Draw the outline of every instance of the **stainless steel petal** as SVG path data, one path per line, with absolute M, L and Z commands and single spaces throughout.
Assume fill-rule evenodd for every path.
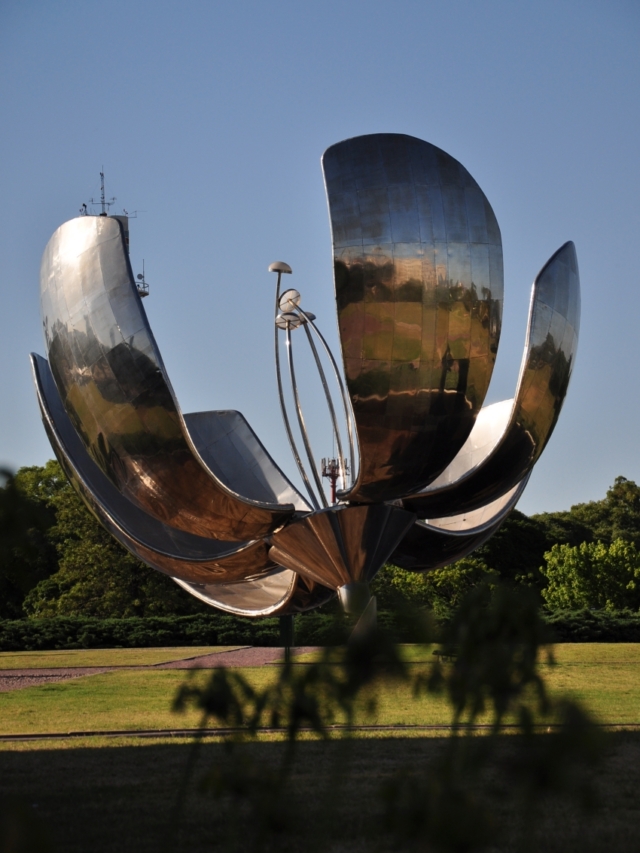
M 526 475 L 522 482 L 514 487 L 507 493 L 476 512 L 425 521 L 417 521 L 390 557 L 389 563 L 413 571 L 427 571 L 441 567 L 467 556 L 491 537 L 500 527 L 517 503 L 526 486 L 530 475 Z
M 443 151 L 417 138 L 396 134 L 376 134 L 347 140 L 329 148 L 322 157 L 332 230 L 338 320 L 346 378 L 357 427 L 361 468 L 351 490 L 340 497 L 354 501 L 378 501 L 401 497 L 428 484 L 440 474 L 466 441 L 483 401 L 492 372 L 500 334 L 503 294 L 502 251 L 498 224 L 484 193 L 463 166 Z
M 241 543 L 208 539 L 171 528 L 145 512 L 122 495 L 89 456 L 68 417 L 61 401 L 47 361 L 32 353 L 31 360 L 36 390 L 45 428 L 55 453 L 72 484 L 88 507 L 111 534 L 132 553 L 154 568 L 171 575 L 177 575 L 186 580 L 204 582 L 227 581 L 237 580 L 273 569 L 275 564 L 268 558 L 267 546 L 263 540 Z
M 445 471 L 421 493 L 405 499 L 403 504 L 423 518 L 429 515 L 444 515 L 475 509 L 507 492 L 529 472 L 540 456 L 552 433 L 560 413 L 576 357 L 580 316 L 580 291 L 577 259 L 574 243 L 568 242 L 557 251 L 539 273 L 533 285 L 526 342 L 515 399 L 483 408 L 465 445 Z
M 168 379 L 133 278 L 119 222 L 114 218 L 85 216 L 66 223 L 55 232 L 44 253 L 41 270 L 43 320 L 52 372 L 66 410 L 95 462 L 123 495 L 160 521 L 185 532 L 227 540 L 244 540 L 259 537 L 278 528 L 295 511 L 292 504 L 279 505 L 267 478 L 257 498 L 239 495 L 230 483 L 217 477 L 200 457 L 189 436 Z
M 180 586 L 204 602 L 224 611 L 235 615 L 255 618 L 297 613 L 316 607 L 332 598 L 336 594 L 331 590 L 309 581 L 284 568 L 279 568 L 264 576 L 238 584 L 194 584 L 175 579 Z
M 184 414 L 184 420 L 192 442 L 211 471 L 223 482 L 228 483 L 235 492 L 259 501 L 274 495 L 278 504 L 292 504 L 298 511 L 311 512 L 311 506 L 295 488 L 278 467 L 240 412 L 230 410 L 193 413 Z

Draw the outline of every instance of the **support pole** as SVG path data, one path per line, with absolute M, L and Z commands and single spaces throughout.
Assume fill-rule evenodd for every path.
M 284 658 L 286 663 L 291 662 L 291 648 L 294 642 L 294 616 L 291 614 L 287 615 L 279 616 L 280 633 L 280 637 L 284 650 Z

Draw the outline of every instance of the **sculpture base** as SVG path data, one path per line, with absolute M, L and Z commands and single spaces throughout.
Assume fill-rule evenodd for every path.
M 362 615 L 371 599 L 371 595 L 369 585 L 363 582 L 353 582 L 342 585 L 338 590 L 338 596 L 343 609 L 345 613 L 350 616 L 358 616 Z
M 376 597 L 372 596 L 353 630 L 349 639 L 349 643 L 362 641 L 377 628 L 377 604 Z

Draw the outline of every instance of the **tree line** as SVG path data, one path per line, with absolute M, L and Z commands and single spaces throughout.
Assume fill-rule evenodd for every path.
M 469 590 L 481 584 L 493 586 L 501 580 L 535 589 L 548 610 L 640 610 L 640 486 L 624 477 L 617 477 L 602 500 L 579 504 L 566 511 L 527 516 L 515 509 L 495 536 L 467 558 L 422 576 L 387 565 L 372 582 L 380 610 L 393 610 L 408 604 L 429 608 L 440 618 L 449 618 Z M 140 616 L 181 616 L 211 612 L 210 608 L 184 592 L 167 577 L 151 569 L 127 552 L 106 532 L 81 501 L 55 460 L 44 465 L 20 468 L 14 476 L 5 471 L 0 489 L 0 618 L 11 619 L 74 616 L 121 618 Z M 338 607 L 334 602 L 324 607 L 329 611 Z

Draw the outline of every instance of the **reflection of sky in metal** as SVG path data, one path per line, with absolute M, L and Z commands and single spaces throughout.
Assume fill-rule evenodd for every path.
M 380 134 L 347 140 L 329 148 L 322 157 L 332 226 L 336 295 L 345 372 L 358 430 L 361 472 L 349 497 L 368 500 L 397 497 L 425 486 L 438 475 L 466 440 L 485 397 L 495 360 L 500 333 L 503 293 L 502 252 L 499 227 L 486 197 L 464 167 L 439 148 L 409 136 Z

